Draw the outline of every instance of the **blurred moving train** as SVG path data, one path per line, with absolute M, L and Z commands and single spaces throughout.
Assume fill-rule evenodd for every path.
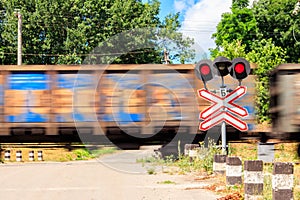
M 101 142 L 102 138 L 107 138 L 115 143 L 124 143 L 128 142 L 142 144 L 166 143 L 179 134 L 185 134 L 193 136 L 198 140 L 205 138 L 205 133 L 199 131 L 199 113 L 211 104 L 197 96 L 197 90 L 204 87 L 202 82 L 194 74 L 194 65 L 162 65 L 147 64 L 143 65 L 126 65 L 56 66 L 40 65 L 12 66 L 0 66 L 0 142 L 74 142 L 84 140 L 88 142 Z M 255 92 L 255 76 L 251 74 L 241 83 L 248 88 L 247 95 L 234 102 L 248 109 L 249 116 L 243 119 L 248 123 L 249 130 L 246 134 L 256 133 L 255 122 L 254 98 Z M 222 82 L 218 76 L 211 81 L 207 85 L 208 89 L 217 93 Z M 225 77 L 225 83 L 228 89 L 235 89 L 239 82 L 231 77 Z M 242 133 L 227 125 L 228 133 L 238 137 Z M 273 82 L 281 79 L 279 73 L 282 67 L 273 73 Z M 286 118 L 286 114 L 282 115 L 278 106 L 277 111 L 273 110 L 273 116 Z M 297 102 L 298 114 L 295 123 L 299 126 L 299 97 Z M 295 85 L 299 84 L 299 65 L 295 73 L 298 81 Z M 276 89 L 277 94 L 272 93 L 273 97 L 282 95 L 281 90 Z M 286 97 L 280 101 L 285 104 Z M 286 81 L 284 85 L 290 85 Z M 275 85 L 276 88 L 282 85 Z
M 300 64 L 280 64 L 276 69 L 271 72 L 270 77 L 270 95 L 271 93 L 270 110 L 269 110 L 272 120 L 272 131 L 266 135 L 271 138 L 275 138 L 283 140 L 293 140 L 300 141 L 300 83 Z

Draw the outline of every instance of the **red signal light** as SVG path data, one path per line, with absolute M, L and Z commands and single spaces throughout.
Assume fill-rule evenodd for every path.
M 234 78 L 238 80 L 240 80 L 244 79 L 249 75 L 251 70 L 250 65 L 250 64 L 246 59 L 242 58 L 235 58 L 232 62 L 233 66 L 230 71 L 230 75 Z
M 207 65 L 202 65 L 200 71 L 201 74 L 204 75 L 208 75 L 211 71 L 209 66 Z
M 212 80 L 214 76 L 213 65 L 213 64 L 211 60 L 202 60 L 196 64 L 195 69 L 195 73 L 197 77 L 205 83 L 206 82 Z
M 244 64 L 240 63 L 237 63 L 234 67 L 235 72 L 240 74 L 244 72 L 245 71 L 245 67 Z

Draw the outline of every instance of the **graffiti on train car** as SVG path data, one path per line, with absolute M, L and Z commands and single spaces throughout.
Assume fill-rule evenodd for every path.
M 50 97 L 49 84 L 49 75 L 42 73 L 13 73 L 7 76 L 7 88 L 5 91 L 5 101 L 4 99 L 5 106 L 4 111 L 6 115 L 5 122 L 45 122 L 49 121 L 49 107 L 48 105 Z
M 105 74 L 103 78 L 104 81 L 102 83 L 100 93 L 100 101 L 99 120 L 109 122 L 113 121 L 117 122 L 121 124 L 126 124 L 134 122 L 139 122 L 143 121 L 145 116 L 143 111 L 144 101 L 145 88 L 143 86 L 143 80 L 139 74 L 124 74 L 117 73 L 113 74 Z
M 187 109 L 188 105 L 189 99 L 193 98 L 189 92 L 188 88 L 190 88 L 190 84 L 185 80 L 190 80 L 192 79 L 191 75 L 187 74 L 183 74 L 179 75 L 176 73 L 161 73 L 159 74 L 154 74 L 149 77 L 149 83 L 152 83 L 149 92 L 150 102 L 149 103 L 150 107 L 157 107 L 156 111 L 152 112 L 153 116 L 152 120 L 161 120 L 162 114 L 161 115 L 162 110 L 165 112 L 166 116 L 164 116 L 166 120 L 185 120 L 189 119 L 189 116 L 184 114 L 181 109 Z M 161 84 L 154 84 L 159 82 Z
M 184 106 L 188 107 L 189 98 L 191 98 L 190 94 L 187 89 L 191 86 L 185 79 L 192 79 L 192 75 L 186 74 L 184 75 L 180 74 L 181 78 L 177 73 L 158 73 L 145 76 L 141 74 L 129 73 L 126 74 L 116 73 L 105 74 L 101 85 L 100 97 L 99 120 L 108 122 L 113 121 L 117 122 L 120 124 L 126 124 L 144 121 L 152 121 L 171 120 L 175 121 L 188 119 L 189 116 L 182 116 L 182 110 Z
M 94 100 L 94 95 L 93 82 L 95 78 L 93 74 L 78 74 L 62 73 L 57 75 L 57 88 L 53 90 L 54 96 L 55 118 L 55 122 L 71 122 L 75 121 L 79 122 L 83 122 L 94 121 L 91 117 L 91 113 L 93 112 Z

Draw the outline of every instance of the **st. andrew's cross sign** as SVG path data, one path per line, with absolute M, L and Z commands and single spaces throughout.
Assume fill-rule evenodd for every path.
M 233 102 L 246 94 L 247 88 L 244 86 L 240 86 L 234 90 L 224 97 L 220 97 L 212 93 L 205 89 L 198 90 L 198 95 L 202 98 L 213 103 L 211 106 L 204 110 L 200 113 L 199 118 L 205 121 L 200 122 L 199 130 L 206 131 L 212 127 L 224 121 L 237 129 L 241 131 L 247 131 L 248 129 L 247 123 L 246 123 L 235 116 L 244 117 L 248 116 L 248 113 L 246 109 L 234 103 Z

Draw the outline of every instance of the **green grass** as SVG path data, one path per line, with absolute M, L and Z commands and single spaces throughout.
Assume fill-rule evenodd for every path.
M 93 150 L 91 150 L 91 154 L 95 157 L 98 157 L 103 155 L 115 153 L 117 150 L 115 147 L 104 147 L 104 148 Z

